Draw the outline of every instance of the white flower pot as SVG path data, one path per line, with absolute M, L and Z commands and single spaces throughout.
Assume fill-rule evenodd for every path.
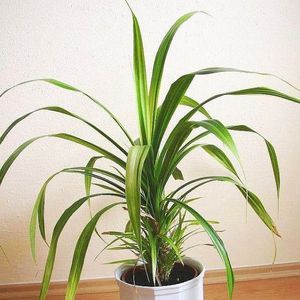
M 121 277 L 124 272 L 130 268 L 128 265 L 123 265 L 117 268 L 115 272 L 115 277 L 117 281 L 120 291 L 120 300 L 203 300 L 203 279 L 205 270 L 203 266 L 198 262 L 190 258 L 184 258 L 184 263 L 188 265 L 197 269 L 199 273 L 198 276 L 188 281 L 181 283 L 167 286 L 153 287 L 136 286 L 125 282 L 121 280 Z

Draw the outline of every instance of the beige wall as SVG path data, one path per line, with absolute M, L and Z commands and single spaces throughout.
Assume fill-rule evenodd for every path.
M 132 79 L 132 26 L 129 12 L 123 1 L 33 1 L 1 0 L 0 5 L 0 38 L 1 42 L 0 65 L 1 90 L 15 83 L 33 78 L 52 77 L 68 82 L 98 97 L 120 117 L 132 133 L 136 136 L 134 93 Z M 163 91 L 177 78 L 184 73 L 211 66 L 229 66 L 275 73 L 300 87 L 299 60 L 300 47 L 299 18 L 300 2 L 295 0 L 285 1 L 243 1 L 239 0 L 229 1 L 130 1 L 139 18 L 143 30 L 149 71 L 156 48 L 163 35 L 175 19 L 187 11 L 204 10 L 212 14 L 212 18 L 199 14 L 183 26 L 175 39 L 167 61 Z M 300 106 L 269 97 L 259 96 L 241 98 L 227 97 L 206 106 L 213 115 L 228 124 L 248 124 L 272 141 L 277 150 L 282 172 L 282 185 L 280 215 L 278 219 L 274 182 L 265 147 L 260 139 L 250 134 L 235 134 L 247 177 L 248 186 L 260 195 L 269 211 L 276 221 L 283 238 L 277 241 L 278 250 L 277 263 L 300 261 L 300 187 L 299 183 L 300 145 L 299 131 L 300 127 Z M 93 153 L 75 145 L 60 140 L 48 139 L 34 144 L 20 156 L 13 166 L 0 189 L 0 243 L 7 254 L 10 264 L 0 251 L 0 283 L 37 281 L 41 279 L 47 248 L 38 238 L 37 244 L 37 266 L 31 259 L 28 238 L 28 224 L 34 200 L 41 185 L 50 174 L 64 167 L 84 165 Z M 245 200 L 229 185 L 213 184 L 195 194 L 204 197 L 195 206 L 206 218 L 219 220 L 221 224 L 217 228 L 226 230 L 222 235 L 234 266 L 271 264 L 273 256 L 273 237 L 249 209 L 247 222 Z M 115 137 L 122 138 L 120 132 L 106 116 L 83 97 L 38 82 L 14 90 L 1 99 L 0 106 L 1 111 L 0 128 L 1 133 L 17 117 L 33 109 L 49 105 L 59 105 L 88 118 Z M 31 137 L 46 133 L 67 132 L 103 144 L 89 128 L 73 120 L 45 112 L 31 117 L 16 128 L 1 146 L 0 158 L 1 164 L 20 143 Z M 273 78 L 233 74 L 197 78 L 187 94 L 200 100 L 216 93 L 252 86 L 268 86 L 299 97 L 299 93 L 283 83 Z M 50 186 L 47 194 L 46 217 L 48 237 L 57 219 L 65 208 L 85 193 L 81 176 L 69 175 L 60 175 Z M 83 206 L 66 227 L 59 244 L 53 280 L 63 280 L 67 278 L 74 244 L 83 226 L 88 220 L 88 208 Z M 126 253 L 106 252 L 94 263 L 94 257 L 104 245 L 99 239 L 95 238 L 91 242 L 82 277 L 87 278 L 113 276 L 114 267 L 102 263 L 126 257 Z M 187 179 L 206 174 L 226 174 L 226 172 L 199 150 L 181 165 Z M 208 269 L 221 268 L 222 264 L 216 252 L 210 248 L 200 247 L 186 253 L 202 261 Z M 99 230 L 122 229 L 126 218 L 124 212 L 116 210 L 100 222 Z M 100 199 L 93 202 L 94 209 L 102 207 L 109 199 Z M 199 236 L 199 242 L 207 241 L 206 236 Z

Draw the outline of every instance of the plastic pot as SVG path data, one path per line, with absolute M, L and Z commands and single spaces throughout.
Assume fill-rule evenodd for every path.
M 116 269 L 115 273 L 115 277 L 120 290 L 120 300 L 203 300 L 203 280 L 205 269 L 202 264 L 193 259 L 186 257 L 188 258 L 184 258 L 184 263 L 192 267 L 197 269 L 199 273 L 196 277 L 188 281 L 177 284 L 166 286 L 161 286 L 149 287 L 133 285 L 125 282 L 121 280 L 122 274 L 127 271 L 131 267 L 127 265 L 122 265 Z

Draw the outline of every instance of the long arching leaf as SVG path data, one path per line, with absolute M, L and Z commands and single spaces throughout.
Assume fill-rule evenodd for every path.
M 145 160 L 149 150 L 149 146 L 132 146 L 129 150 L 127 161 L 126 170 L 126 198 L 128 211 L 130 220 L 137 240 L 139 245 L 141 245 L 141 220 L 140 216 L 141 202 L 141 180 L 142 172 Z
M 80 236 L 77 242 L 74 253 L 71 267 L 68 280 L 68 284 L 65 299 L 68 300 L 74 300 L 78 286 L 79 281 L 86 253 L 92 234 L 95 228 L 98 221 L 103 214 L 115 206 L 124 204 L 123 202 L 119 202 L 115 203 L 109 205 L 97 212 L 93 218 L 89 222 L 85 227 Z
M 166 96 L 164 101 L 161 106 L 160 112 L 155 125 L 155 131 L 153 143 L 154 151 L 156 153 L 160 145 L 162 138 L 169 123 L 181 100 L 192 81 L 196 75 L 207 75 L 228 72 L 232 72 L 252 74 L 265 75 L 269 76 L 271 74 L 248 71 L 239 69 L 229 68 L 224 68 L 216 67 L 214 68 L 210 68 L 202 69 L 198 71 L 191 73 L 183 75 L 172 84 Z M 291 97 L 282 93 L 266 88 L 256 88 L 259 90 L 248 89 L 248 92 L 253 94 L 257 93 L 275 96 L 299 103 L 300 101 L 299 99 Z M 187 120 L 190 118 L 198 111 L 199 107 L 203 106 L 208 100 L 212 101 L 209 99 L 203 103 L 201 103 L 185 116 L 183 119 Z M 298 89 L 290 84 L 288 84 L 296 89 Z M 245 92 L 246 90 L 242 90 Z M 280 79 L 279 77 L 276 78 Z
M 118 197 L 120 196 L 110 193 L 100 193 L 84 197 L 80 199 L 74 203 L 67 209 L 66 209 L 57 222 L 54 228 L 50 245 L 47 259 L 45 267 L 39 299 L 42 300 L 46 299 L 47 294 L 53 269 L 57 249 L 57 245 L 60 235 L 64 228 L 66 224 L 71 217 L 82 205 L 84 203 L 89 199 L 98 196 L 111 196 Z M 123 202 L 119 202 L 110 205 L 101 210 L 103 213 L 109 209 L 117 205 L 123 204 Z M 71 298 L 66 298 L 69 299 Z
M 36 200 L 34 206 L 31 216 L 30 226 L 29 227 L 29 231 L 31 250 L 32 256 L 35 262 L 36 252 L 35 246 L 36 234 L 36 230 L 37 220 L 38 218 L 40 232 L 43 239 L 46 243 L 45 229 L 44 224 L 44 211 L 39 207 L 44 207 L 45 197 L 47 187 L 51 180 L 59 174 L 64 173 L 78 173 L 86 176 L 98 178 L 100 177 L 92 173 L 94 172 L 99 173 L 112 178 L 122 182 L 125 184 L 125 180 L 122 181 L 122 178 L 112 173 L 105 170 L 92 168 L 76 167 L 66 168 L 59 171 L 51 175 L 45 182 L 42 186 L 39 192 Z M 125 198 L 125 193 L 122 194 L 120 190 L 117 193 L 115 189 L 114 193 L 119 195 Z
M 280 189 L 280 173 L 278 161 L 276 152 L 274 146 L 258 132 L 245 125 L 236 125 L 232 126 L 227 126 L 228 130 L 238 131 L 251 132 L 256 134 L 260 136 L 264 141 L 267 147 L 271 163 L 275 181 L 276 185 L 277 194 L 277 198 L 279 199 Z M 182 147 L 181 151 L 185 151 L 198 140 L 206 136 L 211 132 L 207 131 L 196 136 L 188 142 Z
M 150 143 L 151 139 L 151 131 L 152 123 L 150 117 L 148 92 L 147 83 L 147 78 L 145 61 L 142 37 L 138 21 L 133 11 L 129 5 L 127 1 L 126 2 L 132 14 L 133 26 L 133 58 L 135 86 L 137 102 L 140 131 L 140 137 L 143 144 Z
M 300 99 L 296 98 L 270 88 L 266 87 L 255 87 L 251 88 L 245 89 L 240 90 L 223 93 L 215 95 L 206 100 L 199 104 L 201 107 L 210 102 L 216 99 L 224 96 L 233 95 L 237 96 L 244 95 L 267 95 L 276 97 L 298 103 L 300 103 Z
M 264 76 L 268 76 L 273 77 L 285 83 L 296 90 L 300 91 L 300 89 L 293 85 L 287 81 L 276 75 L 270 73 L 253 71 L 246 70 L 228 67 L 209 67 L 211 68 L 206 68 L 201 70 L 201 74 L 206 75 L 214 74 L 218 73 L 231 72 L 237 73 L 235 72 L 241 73 L 259 75 Z
M 257 195 L 256 195 L 252 192 L 239 185 L 235 185 L 237 187 L 248 202 L 256 213 L 265 224 L 273 233 L 279 237 L 280 237 L 280 235 L 275 224 L 272 219 L 266 211 L 262 203 L 258 197 Z
M 60 113 L 74 118 L 79 120 L 83 122 L 92 128 L 99 133 L 109 141 L 120 150 L 123 154 L 127 155 L 127 151 L 122 147 L 113 139 L 108 135 L 100 129 L 88 121 L 81 117 L 61 107 L 53 106 L 49 106 L 51 107 L 44 107 L 30 112 L 20 117 L 13 122 L 5 131 L 0 138 L 0 144 L 1 144 L 10 131 L 20 122 L 32 114 L 33 114 L 40 111 L 50 111 Z
M 256 131 L 245 125 L 236 125 L 234 126 L 229 126 L 228 128 L 229 130 L 238 131 L 251 132 L 256 134 L 260 136 L 264 141 L 267 147 L 267 148 L 271 163 L 275 181 L 276 185 L 277 194 L 277 198 L 279 199 L 280 191 L 280 173 L 278 161 L 275 149 L 272 144 L 259 133 Z
M 35 262 L 36 260 L 36 229 L 37 225 L 38 215 L 39 214 L 43 215 L 45 211 L 40 209 L 40 206 L 44 207 L 45 196 L 46 188 L 48 184 L 56 175 L 60 173 L 59 171 L 48 178 L 47 180 L 43 185 L 39 192 L 32 211 L 30 223 L 29 228 L 29 234 L 31 250 L 32 257 Z M 43 239 L 46 243 L 45 226 L 43 218 L 39 218 L 39 227 L 41 235 Z
M 92 177 L 87 174 L 84 177 L 84 179 L 86 195 L 89 196 L 90 194 L 92 179 Z M 102 158 L 104 156 L 93 156 L 88 162 L 86 166 L 86 168 L 93 168 L 97 160 Z M 89 209 L 90 213 L 91 218 L 92 216 L 92 211 L 91 207 L 90 200 L 88 200 Z
M 197 107 L 199 112 L 209 119 L 213 118 L 211 116 L 206 109 L 195 100 L 185 95 L 185 96 L 182 97 L 179 104 L 185 106 L 191 107 L 193 108 Z
M 178 152 L 174 158 L 174 165 L 179 163 L 186 155 L 196 148 L 200 147 L 201 148 L 205 150 L 208 154 L 220 163 L 228 170 L 233 174 L 240 180 L 239 176 L 232 163 L 226 154 L 218 147 L 212 144 L 195 144 L 189 148 L 185 148 L 185 149 Z
M 235 144 L 233 139 L 228 130 L 219 120 L 209 119 L 196 122 L 197 121 L 187 121 L 182 123 L 178 123 L 173 131 L 172 131 L 167 140 L 156 163 L 156 175 L 157 181 L 164 185 L 169 177 L 173 171 L 170 168 L 170 166 L 177 167 L 174 164 L 174 158 L 177 163 L 181 160 L 176 157 L 180 148 L 187 137 L 188 137 L 192 130 L 201 127 L 207 130 L 218 138 L 221 142 L 225 144 L 235 156 L 240 163 L 238 152 Z
M 248 190 L 242 185 L 238 182 L 232 178 L 227 176 L 206 176 L 204 177 L 196 178 L 182 185 L 174 191 L 168 196 L 173 198 L 179 191 L 195 183 L 197 183 L 180 197 L 186 197 L 189 193 L 193 191 L 199 187 L 211 182 L 218 181 L 228 182 L 229 183 L 234 184 L 241 193 L 264 224 L 275 234 L 280 237 L 280 235 L 273 220 L 267 212 L 258 196 L 252 192 Z
M 200 147 L 203 149 L 211 156 L 221 163 L 221 164 L 238 178 L 240 178 L 239 177 L 233 165 L 230 160 L 224 152 L 218 147 L 212 144 L 207 144 Z
M 122 168 L 126 168 L 126 163 L 122 160 L 110 152 L 96 145 L 84 140 L 72 135 L 64 133 L 57 133 L 59 134 L 55 134 L 45 135 L 33 138 L 25 142 L 16 149 L 5 162 L 2 167 L 0 171 L 0 186 L 7 172 L 12 164 L 22 151 L 35 141 L 43 138 L 50 137 L 60 138 L 66 140 L 82 145 L 99 153 L 103 155 L 107 158 L 121 166 Z
M 167 201 L 173 202 L 174 203 L 180 207 L 181 207 L 187 211 L 199 222 L 210 238 L 215 247 L 218 252 L 224 263 L 226 268 L 227 278 L 227 282 L 229 297 L 231 300 L 234 286 L 234 276 L 229 258 L 223 242 L 217 233 L 209 223 L 196 211 L 191 207 L 184 203 L 174 199 L 168 199 Z
M 161 81 L 164 69 L 165 62 L 170 46 L 175 35 L 180 26 L 186 21 L 193 16 L 197 12 L 191 12 L 184 15 L 177 20 L 169 30 L 163 39 L 156 54 L 154 63 L 153 65 L 152 74 L 149 92 L 149 98 L 150 110 L 151 118 L 154 125 L 156 117 L 156 111 Z
M 166 129 L 179 103 L 192 81 L 195 75 L 193 74 L 188 74 L 181 77 L 174 82 L 171 86 L 166 96 L 164 101 L 161 106 L 155 125 L 155 130 L 153 138 L 153 145 L 154 153 L 157 153 L 162 139 Z
M 15 85 L 7 89 L 3 92 L 0 94 L 0 98 L 8 92 L 13 89 L 19 86 L 30 83 L 40 81 L 48 83 L 64 89 L 83 94 L 85 96 L 95 103 L 105 111 L 115 122 L 123 132 L 129 141 L 132 145 L 134 144 L 132 139 L 128 133 L 125 128 L 113 113 L 100 102 L 94 98 L 83 91 L 61 81 L 54 79 L 44 78 L 40 78 L 42 79 L 35 79 L 22 82 Z

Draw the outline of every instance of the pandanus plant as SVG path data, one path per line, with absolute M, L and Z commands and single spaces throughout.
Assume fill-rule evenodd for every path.
M 182 24 L 193 16 L 195 12 L 185 14 L 177 20 L 164 37 L 159 47 L 154 60 L 149 89 L 148 88 L 142 37 L 137 18 L 131 10 L 133 23 L 133 59 L 139 134 L 138 139 L 133 139 L 119 120 L 104 104 L 83 91 L 63 82 L 53 79 L 37 79 L 20 83 L 4 91 L 1 97 L 15 87 L 37 81 L 41 81 L 72 92 L 81 93 L 107 113 L 122 132 L 130 145 L 128 149 L 123 147 L 120 142 L 112 138 L 109 132 L 93 124 L 88 120 L 61 107 L 55 106 L 42 107 L 26 114 L 14 121 L 1 136 L 1 144 L 11 130 L 23 120 L 36 112 L 49 111 L 77 119 L 93 129 L 116 149 L 112 153 L 103 147 L 67 133 L 51 134 L 35 137 L 25 142 L 16 149 L 3 164 L 0 173 L 0 185 L 10 167 L 22 151 L 35 141 L 47 137 L 63 139 L 80 145 L 95 151 L 98 155 L 91 157 L 85 166 L 66 168 L 50 176 L 42 186 L 34 205 L 30 223 L 30 237 L 32 254 L 35 259 L 36 247 L 35 243 L 37 226 L 43 239 L 49 246 L 40 295 L 40 299 L 45 299 L 49 286 L 57 249 L 57 244 L 64 227 L 75 212 L 84 204 L 99 196 L 112 197 L 115 201 L 93 214 L 81 233 L 76 245 L 68 280 L 66 299 L 74 299 L 80 278 L 87 249 L 94 232 L 102 239 L 104 234 L 113 236 L 103 249 L 130 250 L 137 259 L 129 259 L 121 262 L 143 264 L 150 285 L 163 285 L 167 282 L 174 264 L 182 261 L 184 254 L 183 246 L 186 240 L 195 234 L 195 225 L 206 232 L 225 265 L 227 274 L 228 294 L 231 299 L 234 285 L 234 277 L 230 261 L 223 242 L 218 233 L 213 227 L 213 222 L 207 220 L 191 206 L 191 202 L 198 199 L 190 197 L 191 192 L 209 183 L 218 181 L 233 184 L 265 225 L 273 234 L 280 236 L 272 219 L 256 194 L 247 189 L 234 165 L 240 161 L 237 149 L 231 134 L 232 130 L 257 134 L 266 144 L 274 175 L 278 197 L 280 189 L 280 174 L 275 150 L 271 143 L 260 134 L 246 125 L 237 125 L 227 126 L 211 116 L 205 107 L 209 102 L 218 100 L 225 96 L 265 95 L 299 103 L 299 99 L 266 87 L 253 87 L 217 94 L 200 103 L 186 95 L 187 91 L 194 77 L 222 73 L 235 72 L 270 76 L 274 75 L 231 68 L 207 68 L 183 75 L 171 85 L 165 97 L 160 101 L 159 93 L 167 54 L 175 33 Z M 46 240 L 44 214 L 47 186 L 54 177 L 63 172 L 83 174 L 86 195 L 74 203 L 64 211 L 54 227 L 50 241 Z M 177 165 L 196 148 L 202 149 L 230 172 L 230 176 L 206 176 L 186 181 L 175 190 L 167 192 L 166 185 L 171 179 L 184 180 L 183 175 Z M 129 219 L 123 232 L 111 231 L 100 234 L 95 227 L 103 214 L 118 206 L 124 207 Z M 170 122 L 174 117 L 174 113 L 184 105 L 190 110 L 171 127 Z M 223 151 L 218 145 L 205 143 L 205 138 L 210 135 L 222 142 L 228 151 Z M 104 159 L 108 160 L 114 165 L 113 169 L 96 168 L 95 163 Z M 92 184 L 102 189 L 97 193 L 91 193 Z

